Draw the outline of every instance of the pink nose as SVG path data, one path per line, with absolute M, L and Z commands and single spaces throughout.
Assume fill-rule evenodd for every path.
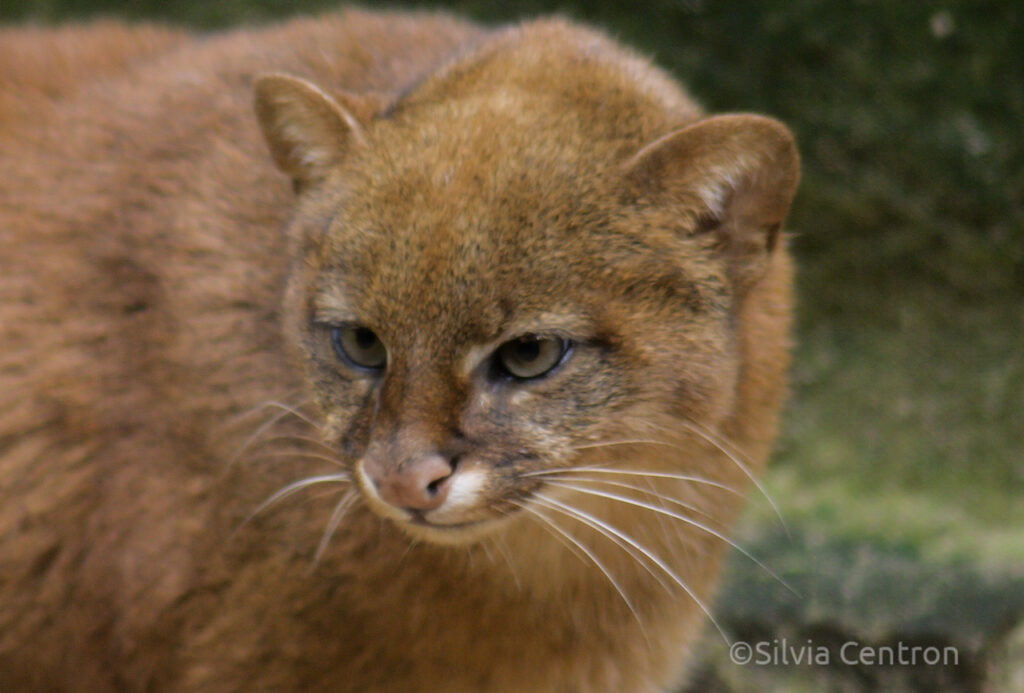
M 382 500 L 398 508 L 421 511 L 428 511 L 440 507 L 446 500 L 450 487 L 450 480 L 453 473 L 452 465 L 443 457 L 437 454 L 428 454 L 408 461 L 397 468 L 384 469 L 368 460 L 365 466 L 366 474 L 374 484 Z

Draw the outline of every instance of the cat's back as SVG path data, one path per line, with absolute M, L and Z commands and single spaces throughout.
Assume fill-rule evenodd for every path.
M 187 33 L 181 30 L 154 26 L 126 26 L 112 21 L 99 21 L 74 27 L 51 28 L 39 26 L 0 28 L 0 134 L 17 128 L 19 123 L 30 123 L 81 88 L 103 79 L 118 78 L 140 63 L 160 55 L 187 41 Z
M 55 29 L 32 27 L 0 29 L 0 223 L 0 338 L 5 345 L 2 395 L 51 386 L 42 375 L 56 363 L 70 364 L 61 384 L 85 381 L 81 365 L 89 360 L 122 369 L 135 361 L 113 347 L 120 344 L 135 355 L 161 345 L 141 343 L 167 340 L 174 321 L 201 322 L 201 314 L 230 309 L 217 300 L 248 293 L 252 303 L 273 304 L 284 267 L 267 258 L 282 258 L 285 240 L 278 230 L 293 201 L 286 182 L 268 159 L 252 114 L 252 81 L 257 74 L 280 70 L 305 75 L 342 90 L 386 94 L 406 87 L 434 69 L 480 30 L 442 15 L 391 15 L 349 11 L 314 19 L 301 19 L 269 29 L 238 30 L 210 37 L 157 27 L 130 27 L 109 22 Z M 0 431 L 17 430 L 12 407 L 0 407 Z M 110 349 L 71 357 L 68 352 L 101 342 Z
M 147 555 L 168 506 L 191 507 L 198 527 L 207 516 L 196 481 L 229 455 L 211 439 L 220 422 L 241 408 L 276 397 L 300 381 L 282 353 L 277 307 L 285 269 L 286 239 L 279 229 L 294 200 L 287 181 L 269 161 L 252 113 L 252 77 L 267 71 L 289 71 L 353 92 L 387 92 L 406 87 L 444 61 L 479 30 L 441 15 L 395 16 L 350 11 L 317 19 L 302 19 L 268 29 L 240 30 L 209 37 L 175 30 L 104 23 L 68 28 L 8 28 L 0 31 L 0 358 L 0 604 L 0 689 L 44 690 L 49 675 L 33 663 L 62 659 L 54 648 L 69 648 L 83 657 L 64 664 L 80 690 L 105 686 L 100 644 L 110 633 L 82 638 L 73 624 L 93 621 L 101 630 L 108 616 L 81 605 L 140 598 L 111 578 L 110 571 L 128 570 L 152 585 L 183 584 L 199 551 L 190 538 L 175 540 L 184 553 L 162 577 L 146 567 L 111 566 L 102 554 Z M 155 613 L 178 594 L 172 589 L 150 599 Z M 56 624 L 46 614 L 63 613 Z

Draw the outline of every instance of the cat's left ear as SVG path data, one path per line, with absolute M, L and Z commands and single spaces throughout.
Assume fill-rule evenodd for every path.
M 302 79 L 282 74 L 271 74 L 258 77 L 254 84 L 254 107 L 264 137 L 279 168 L 292 178 L 297 191 L 320 182 L 340 164 L 351 149 L 365 143 L 364 122 L 368 121 L 376 107 L 371 98 L 345 94 L 329 94 L 315 85 Z
M 740 281 L 746 281 L 774 248 L 798 184 L 800 173 L 799 155 L 792 135 L 784 125 L 770 118 L 752 115 L 724 115 L 705 119 L 661 138 L 645 147 L 625 164 L 626 179 L 633 198 L 642 204 L 652 204 L 670 211 L 692 233 L 714 233 L 718 245 L 729 256 Z

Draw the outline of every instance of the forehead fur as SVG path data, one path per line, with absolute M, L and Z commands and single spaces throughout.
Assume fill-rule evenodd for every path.
M 480 331 L 484 340 L 513 313 L 550 312 L 552 295 L 563 299 L 566 313 L 587 300 L 589 291 L 606 285 L 611 256 L 649 250 L 655 256 L 679 242 L 670 237 L 623 238 L 620 181 L 621 163 L 652 140 L 699 116 L 696 108 L 658 69 L 600 36 L 555 20 L 532 24 L 530 32 L 510 29 L 483 50 L 460 58 L 407 94 L 389 113 L 368 125 L 365 145 L 353 149 L 341 175 L 344 179 L 329 202 L 333 220 L 317 252 L 317 265 L 339 267 L 339 289 L 383 331 L 398 317 L 395 306 L 416 306 L 416 319 L 425 324 Z

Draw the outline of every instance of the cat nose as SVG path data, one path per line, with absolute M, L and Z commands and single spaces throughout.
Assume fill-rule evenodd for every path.
M 446 458 L 439 454 L 428 454 L 408 460 L 400 466 L 388 469 L 382 469 L 377 465 L 370 463 L 364 465 L 365 472 L 376 488 L 381 499 L 394 507 L 417 511 L 429 511 L 439 508 L 447 498 L 451 483 L 454 467 Z

